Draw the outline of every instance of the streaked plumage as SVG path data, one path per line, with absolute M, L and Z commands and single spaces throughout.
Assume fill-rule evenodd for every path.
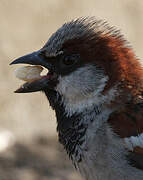
M 143 70 L 140 62 L 136 57 L 128 42 L 121 36 L 120 32 L 111 27 L 105 22 L 93 18 L 80 18 L 65 24 L 54 33 L 42 49 L 29 55 L 17 59 L 11 64 L 24 63 L 35 65 L 41 65 L 49 69 L 49 73 L 38 80 L 25 84 L 15 92 L 23 93 L 42 90 L 45 93 L 53 109 L 55 110 L 57 119 L 57 129 L 59 136 L 59 142 L 62 143 L 74 164 L 86 180 L 139 180 L 143 179 L 143 90 Z

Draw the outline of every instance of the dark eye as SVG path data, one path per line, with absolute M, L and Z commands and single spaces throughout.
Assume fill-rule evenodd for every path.
M 74 64 L 78 61 L 80 56 L 78 54 L 74 54 L 72 55 L 67 55 L 62 58 L 62 61 L 64 65 L 69 66 L 73 65 Z

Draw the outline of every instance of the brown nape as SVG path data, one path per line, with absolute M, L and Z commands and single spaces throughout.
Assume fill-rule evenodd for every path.
M 122 138 L 133 136 L 137 136 L 142 133 L 143 133 L 143 102 L 137 103 L 131 102 L 127 104 L 123 108 L 117 111 L 112 113 L 109 118 L 108 121 L 108 122 L 115 133 L 119 135 Z
M 135 56 L 131 48 L 127 47 L 127 43 L 121 36 L 117 35 L 105 34 L 107 35 L 97 35 L 93 34 L 95 35 L 91 37 L 87 36 L 81 38 L 69 40 L 68 41 L 64 43 L 63 48 L 64 49 L 71 53 L 80 53 L 82 59 L 83 59 L 84 63 L 94 63 L 100 66 L 104 69 L 106 74 L 109 76 L 109 80 L 107 85 L 105 88 L 104 93 L 112 87 L 117 83 L 120 83 L 120 87 L 128 92 L 130 92 L 134 95 L 140 94 L 139 90 L 140 91 L 141 91 L 143 86 L 142 80 L 143 76 L 143 70 L 139 61 Z

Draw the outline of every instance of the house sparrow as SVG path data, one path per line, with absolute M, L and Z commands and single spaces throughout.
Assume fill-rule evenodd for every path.
M 56 111 L 57 129 L 59 137 L 59 142 L 63 145 L 76 168 L 80 171 L 81 175 L 87 180 L 143 180 L 143 88 L 143 69 L 140 63 L 129 44 L 123 37 L 114 27 L 110 27 L 107 23 L 94 17 L 86 17 L 84 18 L 79 18 L 70 22 L 66 23 L 53 34 L 43 48 L 37 51 L 19 58 L 10 64 L 24 64 L 39 65 L 48 69 L 47 75 L 42 76 L 38 79 L 26 83 L 14 92 L 21 93 L 26 93 L 38 91 L 43 91 L 46 95 L 52 108 Z

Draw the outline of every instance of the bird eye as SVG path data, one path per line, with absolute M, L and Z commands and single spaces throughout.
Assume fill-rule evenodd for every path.
M 70 66 L 74 64 L 78 61 L 79 57 L 79 55 L 77 54 L 73 54 L 75 55 L 67 55 L 63 57 L 62 61 L 64 65 L 69 66 Z

